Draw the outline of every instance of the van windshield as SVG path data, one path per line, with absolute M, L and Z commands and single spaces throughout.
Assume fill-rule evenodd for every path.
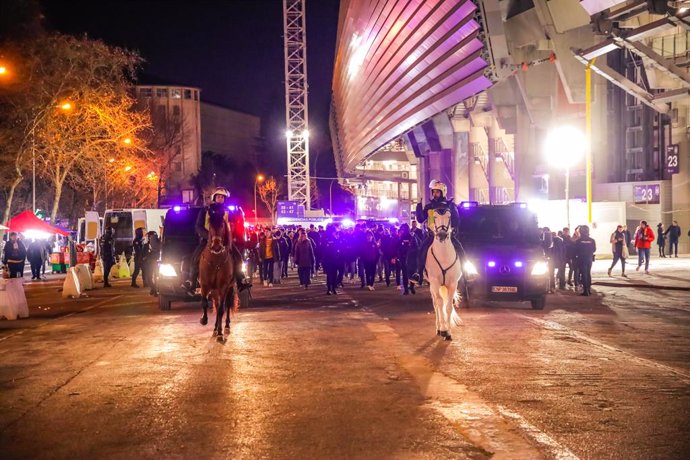
M 459 238 L 461 242 L 477 242 L 499 244 L 539 245 L 539 231 L 535 215 L 528 211 L 521 209 L 516 209 L 505 207 L 480 207 L 460 211 L 460 221 Z
M 104 228 L 110 226 L 113 230 L 113 237 L 116 239 L 133 239 L 132 226 L 132 215 L 131 211 L 112 211 L 105 214 L 104 221 Z

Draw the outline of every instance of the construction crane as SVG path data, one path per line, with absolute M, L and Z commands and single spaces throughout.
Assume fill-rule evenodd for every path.
M 306 41 L 305 0 L 283 0 L 285 71 L 286 123 L 286 134 L 288 162 L 288 200 L 297 201 L 306 210 L 310 210 L 309 145 L 308 114 L 307 54 Z

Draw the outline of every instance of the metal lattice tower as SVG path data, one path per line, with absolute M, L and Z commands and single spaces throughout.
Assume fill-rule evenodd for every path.
M 289 200 L 297 201 L 305 206 L 306 210 L 310 209 L 309 150 L 308 109 L 307 97 L 308 93 L 307 70 L 305 7 L 305 0 L 283 0 L 284 14 L 285 83 L 286 109 L 286 129 L 288 164 L 288 192 Z

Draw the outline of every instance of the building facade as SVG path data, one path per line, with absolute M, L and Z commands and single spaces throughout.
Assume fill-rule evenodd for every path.
M 200 88 L 180 86 L 136 85 L 137 107 L 150 113 L 154 130 L 153 149 L 159 156 L 160 177 L 162 178 L 162 193 L 165 197 L 179 199 L 185 202 L 193 202 L 197 199 L 190 179 L 199 171 L 201 163 L 202 140 Z
M 201 152 L 209 151 L 235 159 L 240 162 L 248 161 L 256 165 L 262 148 L 261 129 L 261 119 L 257 116 L 237 111 L 218 105 L 206 102 L 201 102 L 200 111 L 202 129 L 201 134 Z

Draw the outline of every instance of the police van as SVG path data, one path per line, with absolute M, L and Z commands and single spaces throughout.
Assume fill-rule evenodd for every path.
M 108 226 L 113 229 L 114 244 L 117 255 L 124 253 L 129 259 L 132 249 L 132 242 L 137 228 L 144 228 L 144 235 L 149 231 L 154 231 L 159 235 L 161 234 L 167 209 L 111 209 L 105 211 L 102 227 L 103 233 Z
M 481 205 L 476 202 L 465 202 L 458 205 L 460 221 L 457 235 L 465 250 L 467 257 L 460 286 L 466 306 L 483 300 L 498 301 L 529 301 L 532 308 L 542 310 L 545 306 L 547 293 L 549 289 L 549 273 L 547 260 L 541 244 L 540 235 L 536 215 L 527 209 L 527 204 L 517 203 L 505 205 Z

